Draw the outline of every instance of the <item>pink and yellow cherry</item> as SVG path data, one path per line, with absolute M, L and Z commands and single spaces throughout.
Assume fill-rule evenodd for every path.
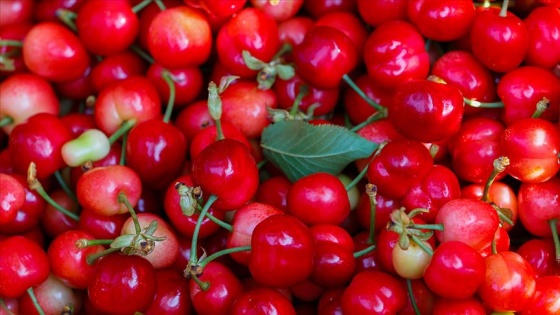
M 0 225 L 8 224 L 10 222 L 15 218 L 17 214 L 19 209 L 24 205 L 25 201 L 25 191 L 23 185 L 12 176 L 8 174 L 0 173 L 0 185 L 2 188 L 0 191 Z
M 142 189 L 141 181 L 137 174 L 130 168 L 126 166 L 116 165 L 110 166 L 93 168 L 82 175 L 77 184 L 76 192 L 79 203 L 85 208 L 87 208 L 98 214 L 109 216 L 120 214 L 127 213 L 128 209 L 124 203 L 120 201 L 119 195 L 123 194 L 127 198 L 129 203 L 134 207 L 140 198 Z
M 75 167 L 79 166 L 88 161 L 97 161 L 106 157 L 110 150 L 110 145 L 108 137 L 101 131 L 97 129 L 89 129 L 81 134 L 80 136 L 64 144 L 61 149 L 62 157 L 64 161 L 68 166 Z
M 558 156 L 560 153 L 560 130 L 554 125 L 548 121 L 536 118 L 525 118 L 510 125 L 504 130 L 501 136 L 501 141 L 502 153 L 509 158 L 510 163 L 506 170 L 507 173 L 520 181 L 530 183 L 537 183 L 545 181 L 555 176 L 560 169 L 560 160 Z
M 59 115 L 59 101 L 54 90 L 47 80 L 38 75 L 26 73 L 16 74 L 10 76 L 0 83 L 0 125 L 4 131 L 9 135 L 14 127 L 24 122 L 30 117 L 39 113 L 48 113 L 55 115 Z
M 502 182 L 496 181 L 493 182 L 488 191 L 488 202 L 491 202 L 501 208 L 509 209 L 511 213 L 511 221 L 517 222 L 518 214 L 518 198 L 512 187 Z M 481 183 L 479 184 L 474 184 L 463 186 L 461 189 L 461 197 L 465 198 L 469 198 L 482 200 L 484 192 L 485 185 Z M 502 221 L 502 225 L 506 230 L 510 230 L 514 226 Z

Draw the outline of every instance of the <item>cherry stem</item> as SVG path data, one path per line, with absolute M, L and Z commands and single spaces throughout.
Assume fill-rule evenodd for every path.
M 167 9 L 163 2 L 160 0 L 154 0 L 156 4 L 161 11 L 163 11 Z
M 129 119 L 124 122 L 109 138 L 109 142 L 111 145 L 117 140 L 131 129 L 136 123 L 136 119 Z
M 421 315 L 421 313 L 419 309 L 415 298 L 413 293 L 412 284 L 412 280 L 407 278 L 406 280 L 407 292 L 408 297 L 411 303 L 411 305 L 416 315 Z
M 371 252 L 376 249 L 376 245 L 371 245 L 367 247 L 366 248 L 359 251 L 353 253 L 353 257 L 355 258 L 359 258 Z
M 560 263 L 560 239 L 558 234 L 558 230 L 556 226 L 557 222 L 558 219 L 552 219 L 548 221 L 552 234 L 552 238 L 554 243 L 556 256 L 556 261 L 559 265 Z
M 169 123 L 173 109 L 174 104 L 175 102 L 176 90 L 175 83 L 173 80 L 170 72 L 166 70 L 162 70 L 161 76 L 167 84 L 169 89 L 169 98 L 164 116 L 163 120 L 165 123 Z
M 71 190 L 59 171 L 57 171 L 59 170 L 55 171 L 54 175 L 57 181 L 65 193 L 72 199 L 77 202 L 77 198 L 73 191 Z
M 538 118 L 548 109 L 550 105 L 550 101 L 548 98 L 544 97 L 542 97 L 544 98 L 537 102 L 536 109 L 534 113 L 532 114 L 531 118 Z
M 251 251 L 251 246 L 249 245 L 247 246 L 242 246 L 231 248 L 224 249 L 217 252 L 209 256 L 199 263 L 198 265 L 203 268 L 209 263 L 214 260 L 222 256 L 232 253 L 247 251 Z
M 154 1 L 152 0 L 143 0 L 143 1 L 139 3 L 133 7 L 132 6 L 132 11 L 135 13 L 137 13 L 147 6 Z
M 207 212 L 206 215 L 211 221 L 223 228 L 230 232 L 234 231 L 232 225 L 227 223 L 224 221 L 217 218 L 210 213 Z
M 141 57 L 147 62 L 150 64 L 152 64 L 156 61 L 152 57 L 141 48 L 137 45 L 132 45 L 131 44 L 130 49 Z
M 207 213 L 211 206 L 218 198 L 214 195 L 210 195 L 199 215 L 199 217 L 195 226 L 192 238 L 190 262 L 193 265 L 197 264 L 198 257 L 197 256 L 197 244 L 199 232 L 203 221 Z
M 373 122 L 377 121 L 384 118 L 383 112 L 377 112 L 369 116 L 366 120 L 355 126 L 350 129 L 351 132 L 356 132 L 361 129 Z
M 268 160 L 261 160 L 257 165 L 257 167 L 260 171 L 265 164 L 266 166 L 267 161 Z
M 486 103 L 477 101 L 476 100 L 472 100 L 465 98 L 464 99 L 464 103 L 468 105 L 477 108 L 503 108 L 504 106 L 503 102 L 499 101 L 500 102 L 490 102 Z
M 0 128 L 8 125 L 14 122 L 13 118 L 9 116 L 6 116 L 0 119 Z
M 346 191 L 349 191 L 356 186 L 359 182 L 365 175 L 367 172 L 369 164 L 367 164 L 359 174 L 345 187 Z
M 417 229 L 430 230 L 434 230 L 443 231 L 444 229 L 444 228 L 443 224 L 413 224 L 408 228 Z
M 119 165 L 124 166 L 126 163 L 126 149 L 128 137 L 128 133 L 125 133 L 122 138 L 122 143 L 120 157 L 119 161 Z
M 514 222 L 503 213 L 501 211 L 497 211 L 498 215 L 500 220 L 512 226 L 514 225 Z
M 23 41 L 17 40 L 3 39 L 5 40 L 0 40 L 0 46 L 7 47 L 16 47 L 20 48 L 23 47 Z
M 208 290 L 210 285 L 209 282 L 204 282 L 200 280 L 197 276 L 193 274 L 194 275 L 190 275 L 190 278 L 200 287 L 202 291 L 206 291 Z
M 82 239 L 78 239 L 75 244 L 77 248 L 82 249 L 93 246 L 102 245 L 109 245 L 115 240 L 111 239 L 96 239 L 90 240 L 83 238 Z
M 386 113 L 387 109 L 386 107 L 382 106 L 374 101 L 363 92 L 346 73 L 342 78 L 357 94 L 371 106 L 377 110 L 381 112 Z
M 33 287 L 31 287 L 27 289 L 27 292 L 34 306 L 39 315 L 45 315 L 45 314 L 37 299 L 36 295 L 34 294 Z
M 140 235 L 141 233 L 141 227 L 134 209 L 133 208 L 124 192 L 120 192 L 118 195 L 118 201 L 126 206 L 131 216 L 134 223 L 136 235 Z
M 303 98 L 308 94 L 309 90 L 308 86 L 305 84 L 299 86 L 298 93 L 290 109 L 289 115 L 292 117 L 296 116 L 299 109 L 299 105 L 300 105 Z
M 424 242 L 417 237 L 417 236 L 413 234 L 409 234 L 410 237 L 412 241 L 414 241 L 421 249 L 425 251 L 428 255 L 433 256 L 433 250 L 426 246 Z
M 494 238 L 491 243 L 491 250 L 493 255 L 497 254 L 498 253 L 497 250 L 497 242 L 496 238 Z
M 91 254 L 86 257 L 86 262 L 88 265 L 92 265 L 96 260 L 102 257 L 110 254 L 114 252 L 116 252 L 120 250 L 120 248 L 109 248 L 105 250 L 97 253 Z
M 76 13 L 72 11 L 67 9 L 60 8 L 55 11 L 55 15 L 67 26 L 72 30 L 77 33 L 77 28 L 75 24 L 75 21 L 77 17 Z
M 493 183 L 498 175 L 505 170 L 505 169 L 509 164 L 510 163 L 508 158 L 504 156 L 501 156 L 494 160 L 493 165 L 493 170 L 486 183 L 484 189 L 482 199 L 482 201 L 487 202 L 489 202 L 489 191 Z
M 376 198 L 377 194 L 377 186 L 370 183 L 367 183 L 365 191 L 369 198 L 370 202 L 370 219 L 369 234 L 367 242 L 367 244 L 375 244 L 375 230 L 376 212 L 377 202 Z
M 502 6 L 499 15 L 501 17 L 506 17 L 509 5 L 509 0 L 504 0 L 502 4 Z
M 7 313 L 5 314 L 11 315 L 15 315 L 6 305 L 3 298 L 0 298 L 0 309 L 4 310 Z
M 0 70 L 8 72 L 10 72 L 15 70 L 15 67 L 14 60 L 9 58 L 11 57 L 6 55 L 9 55 L 7 54 L 0 54 Z

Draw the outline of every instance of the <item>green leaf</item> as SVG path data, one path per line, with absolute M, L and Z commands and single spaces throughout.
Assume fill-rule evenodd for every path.
M 357 159 L 369 157 L 378 146 L 378 145 L 342 127 L 333 125 L 312 125 L 302 121 L 293 120 L 277 122 L 265 128 L 262 133 L 261 144 L 266 159 L 279 167 L 292 182 L 307 175 L 318 172 L 325 172 L 337 175 L 350 163 Z

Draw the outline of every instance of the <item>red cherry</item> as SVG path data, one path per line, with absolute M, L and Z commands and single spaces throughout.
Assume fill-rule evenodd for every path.
M 549 69 L 554 68 L 560 61 L 560 32 L 560 11 L 552 5 L 547 5 L 534 8 L 524 20 L 524 23 L 528 31 L 528 49 L 524 61 L 528 65 L 534 65 Z
M 15 218 L 19 209 L 25 204 L 25 191 L 23 185 L 12 176 L 4 173 L 0 173 L 0 185 L 2 188 L 0 192 L 0 225 L 7 224 Z
M 156 315 L 164 313 L 170 315 L 188 315 L 193 314 L 188 283 L 187 283 L 182 275 L 175 270 L 167 269 L 161 269 L 155 271 L 156 279 L 156 291 L 154 299 L 151 304 L 143 313 L 146 315 Z
M 356 270 L 356 261 L 351 250 L 335 243 L 329 243 L 323 242 L 315 244 L 313 260 L 314 267 L 309 279 L 312 282 L 326 288 L 337 288 L 345 286 L 350 281 L 354 275 Z
M 560 275 L 560 266 L 556 263 L 554 243 L 553 243 L 552 239 L 544 239 L 534 238 L 525 242 L 515 251 L 524 258 L 531 266 L 537 278 L 548 276 Z
M 433 40 L 440 41 L 450 41 L 458 39 L 468 34 L 472 23 L 475 17 L 475 7 L 472 1 L 468 0 L 452 1 L 436 1 L 414 0 L 408 2 L 408 17 L 424 36 Z
M 407 5 L 408 1 L 404 0 L 381 0 L 377 1 L 361 0 L 356 0 L 361 19 L 369 25 L 376 27 L 387 21 L 396 20 L 407 20 Z M 383 10 L 383 14 L 378 14 L 379 10 Z
M 278 24 L 279 38 L 281 43 L 286 43 L 291 45 L 294 47 L 302 42 L 304 38 L 306 33 L 312 28 L 314 24 L 314 20 L 308 17 L 302 16 L 297 16 L 289 19 Z
M 46 280 L 34 289 L 34 293 L 38 303 L 45 314 L 55 314 L 64 310 L 70 306 L 74 312 L 79 312 L 81 309 L 81 303 L 82 297 L 78 292 L 67 286 L 59 279 L 51 273 Z M 19 310 L 20 314 L 27 314 L 32 315 L 39 314 L 35 305 L 27 293 L 19 298 Z
M 175 87 L 174 109 L 182 108 L 194 100 L 200 93 L 203 83 L 203 77 L 202 73 L 198 67 L 190 66 L 192 67 L 187 67 L 175 68 L 167 70 Z M 170 93 L 169 86 L 162 76 L 163 75 L 164 67 L 157 63 L 153 63 L 149 68 L 146 75 L 153 83 L 157 89 L 161 98 L 165 103 L 169 102 Z
M 0 26 L 3 27 L 12 23 L 25 22 L 31 21 L 35 4 L 34 2 L 30 2 L 23 0 L 10 0 L 6 1 L 0 1 Z
M 181 109 L 179 113 L 174 121 L 175 126 L 180 129 L 188 143 L 192 143 L 195 135 L 201 130 L 207 127 L 215 125 L 214 121 L 208 111 L 208 106 L 206 100 L 201 100 L 190 104 L 185 107 Z
M 348 12 L 356 12 L 356 4 L 354 0 L 339 0 L 335 1 L 327 0 L 318 0 L 316 1 L 304 1 L 304 9 L 308 12 L 314 17 L 317 18 L 331 12 L 343 11 Z
M 26 178 L 26 176 L 14 173 L 10 175 L 17 180 L 24 189 L 25 193 L 25 201 L 22 207 L 18 208 L 15 218 L 5 224 L 0 224 L 0 231 L 7 235 L 26 233 L 37 227 L 44 212 L 47 203 L 36 191 L 29 188 Z
M 500 208 L 505 208 L 510 210 L 512 215 L 511 219 L 514 223 L 517 222 L 518 212 L 518 199 L 516 193 L 510 186 L 502 182 L 494 181 L 491 186 L 488 192 L 488 200 Z M 480 183 L 461 187 L 461 197 L 466 198 L 479 199 L 480 201 L 483 197 L 485 183 Z M 507 230 L 511 230 L 512 226 L 505 222 L 502 222 L 502 226 Z
M 0 46 L 0 54 L 7 56 L 9 61 L 11 59 L 12 66 L 4 67 L 0 70 L 0 77 L 6 77 L 17 73 L 28 72 L 24 62 L 21 49 L 17 47 L 11 47 L 8 45 L 4 46 Z M 23 41 L 25 37 L 33 25 L 28 23 L 14 23 L 0 27 L 0 37 L 4 40 L 8 40 Z
M 296 15 L 304 3 L 304 0 L 283 1 L 273 4 L 269 1 L 263 0 L 250 0 L 251 5 L 263 11 L 268 15 L 272 17 L 277 21 L 284 21 L 293 17 Z
M 94 89 L 98 94 L 106 87 L 117 81 L 123 80 L 132 76 L 142 76 L 146 71 L 146 64 L 138 55 L 130 51 L 124 51 L 122 52 L 113 54 L 106 57 L 101 61 L 95 64 L 92 69 L 89 77 Z
M 296 312 L 291 302 L 282 294 L 275 290 L 267 288 L 260 288 L 247 291 L 238 297 L 232 306 L 231 315 L 244 314 L 256 314 L 260 312 L 269 312 L 278 314 L 295 315 Z
M 119 236 L 124 222 L 128 219 L 129 215 L 128 213 L 119 214 L 107 216 L 108 215 L 100 214 L 86 207 L 82 209 L 80 216 L 79 229 L 92 235 L 96 239 L 113 239 Z
M 372 115 L 378 111 L 370 105 L 352 89 L 346 89 L 344 96 L 344 107 L 352 123 L 357 124 L 363 122 Z M 363 74 L 353 81 L 368 97 L 378 104 L 388 108 L 392 106 L 393 98 L 393 92 L 389 90 L 382 88 L 366 74 Z M 363 131 L 366 127 L 358 130 L 358 134 Z
M 315 26 L 329 26 L 341 31 L 351 39 L 355 46 L 358 52 L 358 60 L 362 60 L 364 45 L 368 36 L 368 32 L 360 19 L 355 15 L 349 12 L 339 11 L 335 11 L 323 15 L 315 21 Z
M 71 1 L 61 0 L 46 0 L 35 3 L 34 12 L 34 16 L 36 20 L 41 21 L 49 21 L 56 22 L 60 21 L 55 12 L 59 9 L 63 9 L 68 10 L 72 12 L 77 13 L 80 8 L 88 1 L 86 0 L 75 0 Z
M 522 183 L 518 192 L 518 205 L 519 217 L 523 225 L 531 234 L 542 237 L 550 237 L 552 233 L 550 227 L 549 220 L 560 218 L 560 201 L 558 197 L 560 194 L 560 177 L 556 176 L 546 181 L 539 183 Z M 560 228 L 560 221 L 556 222 L 557 229 Z
M 53 238 L 66 231 L 78 228 L 79 222 L 72 218 L 61 212 L 50 204 L 48 204 L 43 213 L 41 219 L 41 224 L 47 235 Z M 73 199 L 62 189 L 58 189 L 49 192 L 49 196 L 58 204 L 72 213 L 78 215 L 79 207 L 77 202 Z
M 274 176 L 264 180 L 260 183 L 255 197 L 255 201 L 269 204 L 285 212 L 289 211 L 288 210 L 287 203 L 287 198 L 288 192 L 292 184 L 285 176 Z
M 560 276 L 548 276 L 536 279 L 536 287 L 533 301 L 530 306 L 523 311 L 520 312 L 521 315 L 540 314 L 551 315 L 558 312 L 559 308 L 557 304 L 558 300 L 560 300 Z
M 431 314 L 438 315 L 461 315 L 465 314 L 476 315 L 483 315 L 487 314 L 487 313 L 481 301 L 474 297 L 459 300 L 455 299 L 447 299 L 441 298 L 436 300 L 434 304 L 433 313 Z
M 194 134 L 190 143 L 190 149 L 189 151 L 190 155 L 192 161 L 208 146 L 216 141 L 217 133 L 217 129 L 212 119 L 212 125 L 203 128 Z M 224 121 L 221 123 L 223 135 L 226 139 L 235 140 L 242 143 L 249 150 L 251 150 L 251 145 L 246 137 L 236 126 L 229 122 Z

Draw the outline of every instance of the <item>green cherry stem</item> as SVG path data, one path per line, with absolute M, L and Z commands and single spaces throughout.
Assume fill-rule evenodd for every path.
M 218 225 L 223 228 L 230 232 L 234 231 L 233 230 L 233 226 L 230 224 L 217 218 L 211 214 L 207 212 L 206 215 L 210 220 Z
M 210 283 L 201 281 L 196 275 L 192 274 L 191 276 L 190 274 L 190 279 L 191 279 L 200 287 L 202 291 L 207 291 L 210 285 Z
M 494 237 L 491 243 L 491 251 L 493 255 L 497 254 L 498 253 L 497 248 L 497 241 L 495 237 Z
M 353 253 L 353 257 L 355 258 L 359 258 L 371 252 L 376 249 L 376 245 L 371 245 L 367 247 L 366 248 L 359 251 Z
M 169 98 L 163 120 L 165 123 L 169 123 L 173 109 L 173 108 L 175 101 L 176 90 L 175 83 L 172 78 L 171 73 L 167 70 L 163 70 L 161 74 L 162 77 L 167 84 L 169 89 Z
M 426 246 L 424 242 L 417 237 L 417 236 L 413 234 L 409 234 L 410 237 L 412 241 L 413 241 L 423 250 L 428 254 L 431 256 L 433 256 L 433 250 Z
M 77 17 L 76 13 L 72 11 L 67 9 L 60 8 L 55 11 L 55 14 L 58 18 L 60 20 L 68 27 L 72 30 L 77 33 L 77 28 L 75 24 L 75 21 Z
M 197 253 L 197 247 L 198 237 L 201 225 L 203 220 L 211 206 L 218 198 L 214 195 L 210 195 L 204 206 L 201 211 L 193 232 L 191 247 L 191 252 L 190 261 L 192 265 L 196 265 L 198 260 Z
M 222 101 L 219 95 L 219 91 L 217 86 L 216 86 L 215 82 L 211 81 L 208 86 L 208 108 L 210 115 L 215 123 L 217 135 L 216 133 L 216 141 L 221 140 L 225 138 L 223 132 L 221 123 L 222 109 Z
M 479 108 L 503 108 L 504 106 L 503 102 L 491 102 L 485 103 L 474 100 L 469 100 L 471 99 L 464 98 L 464 103 L 472 107 Z
M 548 98 L 544 97 L 539 101 L 537 102 L 536 109 L 534 113 L 533 113 L 531 117 L 534 118 L 538 118 L 548 109 L 550 105 L 550 101 Z
M 266 166 L 267 160 L 262 160 L 257 164 L 257 168 L 260 170 L 262 169 L 265 164 Z
M 558 234 L 558 230 L 556 226 L 558 219 L 552 219 L 548 221 L 552 234 L 552 238 L 554 243 L 556 256 L 556 261 L 559 265 L 560 263 L 560 239 Z
M 15 315 L 6 305 L 4 301 L 4 299 L 0 298 L 0 309 L 1 309 L 8 315 Z
M 349 184 L 345 186 L 346 191 L 349 191 L 356 186 L 359 182 L 365 175 L 367 172 L 369 164 L 367 164 L 363 169 Z
M 118 195 L 118 201 L 126 206 L 131 216 L 134 223 L 136 235 L 140 235 L 141 233 L 141 227 L 134 209 L 133 208 L 124 192 L 120 192 Z
M 154 0 L 156 4 L 161 11 L 165 11 L 167 9 L 164 3 L 160 0 Z
M 132 45 L 131 44 L 130 49 L 137 54 L 147 62 L 150 64 L 152 64 L 156 61 L 150 55 L 137 45 Z
M 366 120 L 355 126 L 350 129 L 350 131 L 355 132 L 356 132 L 361 129 L 373 122 L 384 118 L 384 113 L 379 111 L 369 116 Z
M 9 116 L 5 116 L 0 119 L 0 128 L 8 125 L 13 123 L 14 122 L 13 118 Z
M 125 133 L 122 137 L 122 143 L 120 157 L 119 161 L 119 165 L 124 166 L 126 163 L 126 149 L 128 137 L 128 133 Z
M 80 218 L 77 214 L 66 209 L 59 204 L 49 196 L 36 176 L 36 166 L 34 162 L 31 162 L 28 169 L 27 180 L 28 185 L 30 189 L 35 191 L 48 203 L 56 209 L 70 218 L 78 222 Z
M 15 40 L 5 39 L 4 40 L 0 40 L 0 46 L 7 47 L 15 47 L 19 48 L 23 47 L 23 42 L 19 40 Z
M 299 109 L 299 105 L 300 105 L 303 98 L 308 94 L 309 90 L 308 85 L 304 84 L 299 87 L 298 93 L 290 109 L 289 115 L 294 118 L 297 114 Z
M 499 15 L 501 17 L 506 17 L 509 5 L 509 0 L 504 0 L 502 4 L 502 6 Z
M 498 175 L 505 170 L 505 169 L 510 163 L 508 158 L 504 156 L 501 156 L 494 160 L 493 165 L 493 170 L 486 183 L 484 189 L 482 199 L 482 201 L 487 202 L 489 202 L 489 191 L 491 186 L 495 180 Z
M 136 123 L 136 119 L 129 119 L 121 124 L 121 125 L 109 138 L 109 142 L 111 145 L 115 142 L 131 129 Z
M 231 248 L 224 249 L 217 252 L 207 257 L 197 265 L 203 268 L 209 263 L 214 260 L 222 256 L 232 253 L 240 252 L 244 251 L 248 251 L 252 250 L 250 245 L 246 246 L 242 246 Z
M 375 229 L 376 213 L 377 199 L 376 201 L 377 191 L 377 186 L 373 184 L 369 183 L 367 185 L 366 183 L 365 193 L 368 195 L 370 203 L 370 219 L 369 234 L 367 242 L 369 244 L 375 244 Z
M 72 199 L 77 202 L 77 198 L 75 194 L 70 188 L 62 176 L 60 172 L 60 171 L 57 170 L 54 174 L 55 177 L 57 181 L 66 194 Z
M 39 303 L 35 295 L 32 287 L 31 287 L 27 289 L 27 292 L 36 310 L 39 315 L 45 315 L 45 313 Z
M 116 252 L 120 250 L 120 248 L 109 248 L 105 250 L 97 253 L 91 254 L 86 257 L 86 262 L 88 265 L 92 265 L 95 261 L 101 257 L 108 255 L 114 252 Z
M 143 0 L 143 1 L 139 3 L 133 7 L 132 6 L 132 11 L 135 13 L 137 13 L 147 6 L 154 1 L 152 0 Z
M 413 309 L 416 315 L 421 315 L 421 313 L 418 307 L 416 300 L 414 296 L 412 287 L 412 283 L 411 279 L 406 279 L 407 293 L 407 295 L 411 303 Z
M 371 106 L 377 110 L 384 113 L 384 117 L 386 114 L 387 108 L 383 106 L 382 106 L 374 101 L 363 92 L 347 74 L 345 74 L 342 78 L 355 92 Z
M 102 245 L 109 245 L 115 240 L 111 239 L 96 239 L 90 240 L 83 238 L 82 239 L 78 239 L 75 244 L 77 248 L 82 249 L 93 246 Z
M 413 224 L 408 228 L 419 229 L 430 230 L 434 230 L 443 231 L 444 229 L 444 228 L 443 224 Z

